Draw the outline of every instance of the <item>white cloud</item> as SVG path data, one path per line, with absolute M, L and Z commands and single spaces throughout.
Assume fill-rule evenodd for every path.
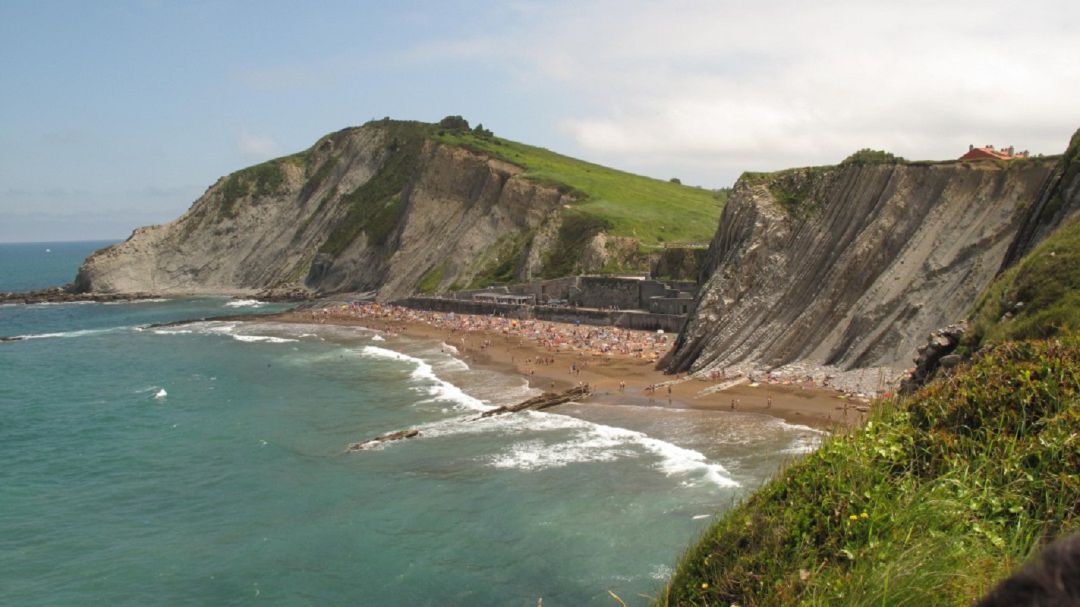
M 501 41 L 460 42 L 447 48 L 501 48 L 499 59 L 523 88 L 551 90 L 580 102 L 557 126 L 575 141 L 584 155 L 659 175 L 678 174 L 709 185 L 729 184 L 741 171 L 836 162 L 862 147 L 885 148 L 910 158 L 949 158 L 961 155 L 970 143 L 1010 144 L 1048 154 L 1061 153 L 1080 119 L 1075 100 L 1080 99 L 1080 40 L 1068 25 L 1080 20 L 1080 3 L 1057 1 L 1017 3 L 1012 0 L 969 2 L 804 2 L 797 0 L 747 3 L 700 1 L 669 2 L 585 1 L 535 11 L 526 7 L 528 22 Z
M 281 147 L 274 138 L 268 135 L 257 134 L 242 130 L 239 135 L 237 142 L 237 149 L 243 154 L 261 159 L 270 158 L 281 154 Z

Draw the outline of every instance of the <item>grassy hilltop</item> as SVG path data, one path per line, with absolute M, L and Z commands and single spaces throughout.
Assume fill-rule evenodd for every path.
M 494 156 L 524 168 L 526 177 L 544 183 L 554 184 L 578 195 L 578 200 L 572 206 L 573 214 L 594 218 L 604 223 L 610 235 L 634 238 L 643 245 L 652 246 L 676 242 L 709 242 L 715 232 L 726 194 L 632 174 L 561 155 L 549 150 L 491 136 L 485 136 L 469 130 L 444 130 L 435 135 L 437 140 Z

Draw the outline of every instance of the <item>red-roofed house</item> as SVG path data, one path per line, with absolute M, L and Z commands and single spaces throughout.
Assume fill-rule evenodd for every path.
M 1016 153 L 1013 146 L 1001 149 L 995 149 L 993 145 L 989 145 L 978 148 L 969 144 L 969 151 L 959 158 L 962 160 L 990 159 L 1009 160 L 1019 158 L 1025 158 L 1029 155 L 1027 151 Z

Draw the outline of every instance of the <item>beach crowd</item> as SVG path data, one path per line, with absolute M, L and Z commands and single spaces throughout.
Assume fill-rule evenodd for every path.
M 631 357 L 654 361 L 669 349 L 671 336 L 662 332 L 651 332 L 604 326 L 581 325 L 529 319 L 517 319 L 483 315 L 473 315 L 417 310 L 395 305 L 355 302 L 312 311 L 313 319 L 319 321 L 342 318 L 375 321 L 384 329 L 395 332 L 405 332 L 407 323 L 421 323 L 448 331 L 453 344 L 455 334 L 461 334 L 457 339 L 464 339 L 464 334 L 471 333 L 501 334 L 508 339 L 515 337 L 531 341 L 551 352 L 578 352 L 584 355 Z

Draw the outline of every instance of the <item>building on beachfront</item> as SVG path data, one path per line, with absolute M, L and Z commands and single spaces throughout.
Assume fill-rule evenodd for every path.
M 969 151 L 959 158 L 959 160 L 973 160 L 986 159 L 1009 160 L 1020 158 L 1026 158 L 1030 155 L 1027 150 L 1016 152 L 1014 146 L 1009 146 L 1006 148 L 997 149 L 992 145 L 988 145 L 981 147 L 976 147 L 973 145 L 969 145 Z

